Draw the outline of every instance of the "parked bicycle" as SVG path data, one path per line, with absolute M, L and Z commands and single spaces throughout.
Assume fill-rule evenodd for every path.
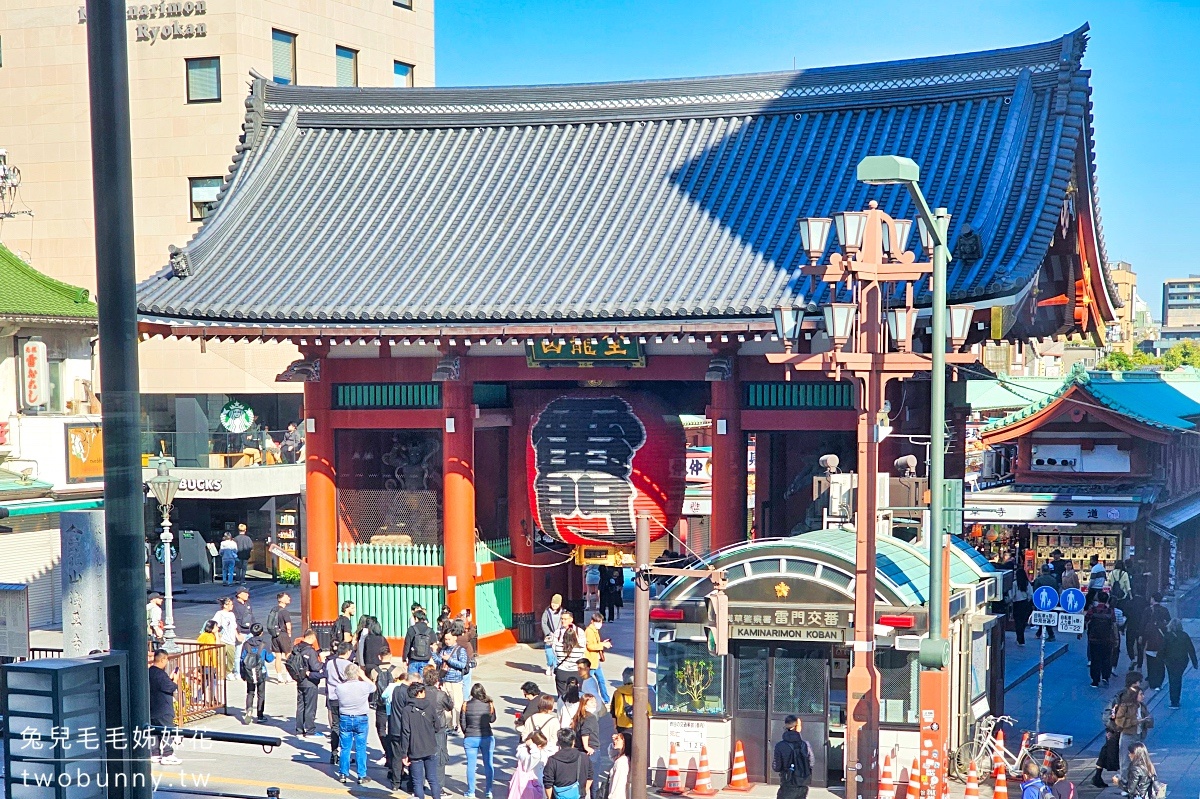
M 974 763 L 980 783 L 994 777 L 994 758 L 998 753 L 1006 770 L 1006 777 L 1015 778 L 1020 775 L 1027 759 L 1040 764 L 1061 760 L 1066 763 L 1065 759 L 1048 747 L 1030 743 L 1035 738 L 1029 730 L 1022 733 L 1020 748 L 1014 753 L 998 741 L 995 734 L 1000 724 L 1015 725 L 1016 720 L 1008 716 L 995 717 L 989 714 L 978 721 L 973 739 L 962 744 L 952 753 L 949 764 L 950 777 L 962 781 L 966 779 L 970 765 Z

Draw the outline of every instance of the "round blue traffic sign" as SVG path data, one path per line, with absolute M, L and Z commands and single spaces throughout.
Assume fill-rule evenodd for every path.
M 1052 587 L 1043 585 L 1035 589 L 1033 593 L 1033 603 L 1036 609 L 1040 611 L 1050 611 L 1055 609 L 1059 602 L 1058 592 Z
M 1069 588 L 1062 591 L 1060 598 L 1060 602 L 1062 609 L 1068 613 L 1079 613 L 1083 612 L 1086 602 L 1086 598 L 1084 594 L 1081 590 L 1073 588 Z

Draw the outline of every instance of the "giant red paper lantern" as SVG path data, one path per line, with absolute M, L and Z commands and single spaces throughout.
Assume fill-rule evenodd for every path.
M 681 421 L 652 396 L 636 392 L 580 393 L 565 394 L 547 403 L 531 420 L 527 462 L 530 507 L 540 529 L 563 543 L 626 546 L 634 542 L 638 515 L 649 514 L 652 540 L 672 530 L 681 513 L 685 482 L 686 441 Z

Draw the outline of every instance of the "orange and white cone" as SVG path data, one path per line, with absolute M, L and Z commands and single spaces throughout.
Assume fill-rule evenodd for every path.
M 920 782 L 921 778 L 919 760 L 918 758 L 914 758 L 909 774 L 906 797 L 909 799 L 919 799 L 920 793 Z
M 666 777 L 664 787 L 658 792 L 662 794 L 674 795 L 683 794 L 684 792 L 675 744 L 671 743 Z
M 1007 769 L 1000 755 L 997 752 L 994 756 L 995 784 L 993 795 L 993 799 L 1008 799 L 1007 780 Z
M 742 742 L 739 740 L 735 742 L 735 750 L 730 782 L 724 790 L 730 790 L 742 792 L 746 792 L 751 790 Z
M 1055 753 L 1051 749 L 1047 749 L 1044 757 L 1043 764 L 1043 768 L 1048 770 L 1052 768 L 1054 759 L 1056 757 Z
M 891 757 L 890 754 L 885 754 L 880 778 L 879 793 L 879 799 L 895 799 L 895 790 L 893 777 Z
M 719 792 L 712 787 L 710 767 L 707 752 L 706 745 L 702 745 L 700 753 L 698 768 L 694 788 L 689 793 L 689 795 L 698 796 L 712 796 Z
M 973 761 L 969 764 L 964 797 L 966 799 L 978 799 L 979 795 L 978 780 L 978 775 L 976 767 Z
M 995 751 L 997 752 L 1005 750 L 1005 738 L 1002 730 L 995 731 Z M 993 761 L 993 778 L 997 778 L 999 771 L 1004 770 L 1003 761 L 999 756 L 994 754 Z

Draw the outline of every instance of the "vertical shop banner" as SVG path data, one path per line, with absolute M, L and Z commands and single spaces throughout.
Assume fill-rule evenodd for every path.
M 46 344 L 37 338 L 25 342 L 22 348 L 22 400 L 25 407 L 35 408 L 48 404 L 50 400 L 50 379 Z

